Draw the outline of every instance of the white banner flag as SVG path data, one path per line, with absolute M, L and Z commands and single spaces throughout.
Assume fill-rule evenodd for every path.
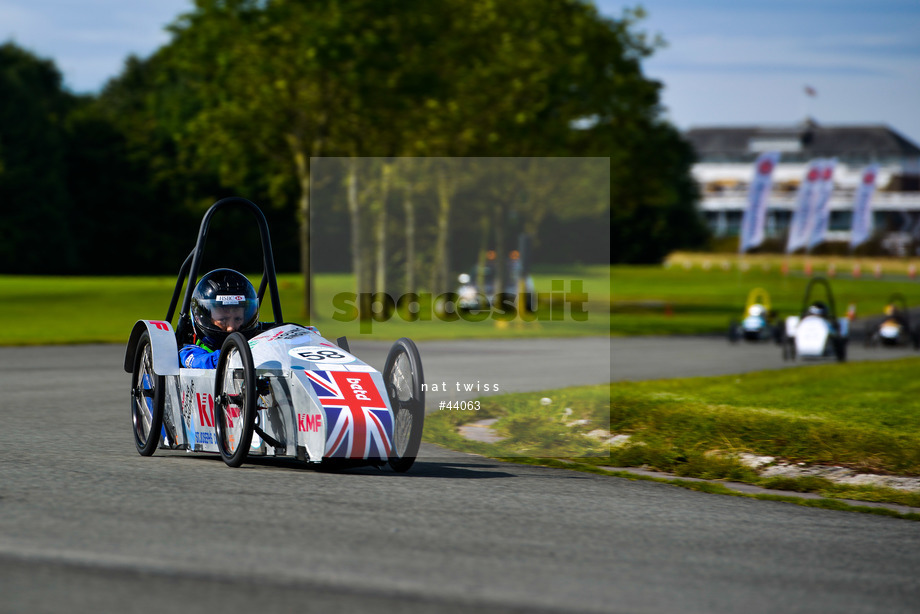
M 751 184 L 748 196 L 748 204 L 743 216 L 741 232 L 739 243 L 739 251 L 743 253 L 760 245 L 764 238 L 764 227 L 766 218 L 767 200 L 771 187 L 772 172 L 779 160 L 780 154 L 776 152 L 767 152 L 760 154 L 755 163 L 755 174 Z
M 810 234 L 810 230 L 814 209 L 813 205 L 816 201 L 817 186 L 823 169 L 823 160 L 812 160 L 807 167 L 805 177 L 799 187 L 796 200 L 796 206 L 791 221 L 787 240 L 786 253 L 791 253 L 805 245 Z
M 808 240 L 807 246 L 809 250 L 823 242 L 829 226 L 830 210 L 830 200 L 833 189 L 833 174 L 837 159 L 830 159 L 825 161 L 817 188 L 816 200 L 814 207 L 813 223 Z
M 863 171 L 854 203 L 850 247 L 855 248 L 867 240 L 872 232 L 872 221 L 871 200 L 875 190 L 875 183 L 879 168 L 879 164 L 872 164 Z

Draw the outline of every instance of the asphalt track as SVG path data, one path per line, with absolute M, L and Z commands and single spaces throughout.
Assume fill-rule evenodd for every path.
M 128 375 L 121 370 L 121 346 L 0 348 L 0 612 L 356 612 L 580 612 L 916 612 L 920 597 L 920 525 L 910 521 L 693 492 L 665 485 L 504 463 L 426 447 L 414 469 L 405 476 L 370 468 L 330 474 L 283 462 L 247 463 L 234 471 L 212 456 L 167 452 L 144 459 L 136 454 L 128 426 Z M 584 378 L 585 342 L 543 341 L 517 346 L 500 341 L 420 344 L 428 379 L 493 381 L 511 389 L 551 389 L 559 378 Z M 608 379 L 639 379 L 781 367 L 778 349 L 771 346 L 730 346 L 720 339 L 597 340 L 593 350 L 612 348 Z M 382 346 L 357 344 L 352 349 L 362 357 L 386 351 Z M 874 349 L 869 357 L 890 358 L 908 354 Z

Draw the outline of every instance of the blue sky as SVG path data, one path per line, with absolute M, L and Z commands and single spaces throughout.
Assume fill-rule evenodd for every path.
M 73 91 L 82 92 L 97 91 L 107 80 L 120 72 L 127 56 L 132 53 L 144 57 L 168 41 L 169 37 L 163 27 L 192 6 L 191 0 L 0 0 L 0 41 L 11 40 L 41 56 L 53 59 L 64 76 L 65 82 Z
M 649 15 L 638 28 L 663 37 L 669 44 L 644 63 L 646 75 L 664 83 L 663 100 L 669 119 L 682 129 L 696 126 L 757 124 L 789 125 L 809 115 L 824 124 L 888 124 L 920 146 L 920 0 L 773 0 L 769 2 L 742 0 L 648 0 L 626 3 L 616 0 L 595 0 L 602 13 L 616 18 L 626 6 L 642 5 Z M 128 53 L 145 56 L 169 40 L 162 28 L 191 6 L 191 0 L 0 0 L 0 40 L 12 40 L 41 56 L 54 59 L 72 90 L 79 92 L 97 91 L 109 78 L 119 73 Z M 818 93 L 811 99 L 803 93 L 807 84 Z
M 706 125 L 788 125 L 801 121 L 807 114 L 823 124 L 887 124 L 920 146 L 920 3 L 916 0 L 772 0 L 768 2 L 744 0 L 643 0 L 647 18 L 639 24 L 642 31 L 661 34 L 668 44 L 644 63 L 645 74 L 664 83 L 663 100 L 669 119 L 682 129 Z M 638 4 L 611 0 L 596 0 L 602 14 L 620 16 L 624 7 Z M 805 95 L 806 84 L 818 92 L 814 98 Z

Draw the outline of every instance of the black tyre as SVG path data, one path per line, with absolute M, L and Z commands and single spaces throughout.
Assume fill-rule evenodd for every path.
M 796 356 L 795 342 L 794 338 L 791 338 L 787 336 L 784 336 L 783 345 L 782 343 L 783 353 L 783 361 L 795 360 Z
M 834 340 L 833 344 L 835 356 L 838 362 L 846 362 L 847 346 L 847 340 L 845 339 L 839 338 Z
M 145 331 L 139 339 L 133 363 L 131 395 L 131 410 L 135 443 L 138 451 L 143 456 L 152 456 L 159 444 L 163 418 L 165 394 L 165 377 L 156 375 L 153 370 L 152 349 L 148 332 Z
M 728 339 L 730 343 L 734 344 L 740 339 L 741 335 L 740 327 L 738 323 L 733 320 L 730 323 L 728 333 Z
M 391 456 L 388 461 L 393 470 L 404 473 L 414 464 L 421 441 L 425 414 L 425 401 L 422 386 L 424 379 L 420 357 L 414 342 L 407 338 L 400 338 L 393 346 L 388 355 L 383 372 L 383 377 L 387 392 L 394 414 L 393 448 Z
M 776 345 L 781 345 L 783 341 L 784 336 L 784 332 L 783 328 L 779 325 L 770 326 L 771 334 L 772 338 Z
M 241 333 L 232 333 L 226 339 L 221 348 L 216 373 L 214 397 L 215 401 L 214 412 L 217 443 L 220 455 L 229 467 L 239 467 L 244 461 L 250 449 L 254 428 L 258 394 L 253 359 L 247 340 Z

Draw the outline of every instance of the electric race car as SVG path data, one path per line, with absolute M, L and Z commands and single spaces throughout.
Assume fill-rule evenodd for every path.
M 846 360 L 846 352 L 849 335 L 849 319 L 837 317 L 831 288 L 826 278 L 816 277 L 810 280 L 806 289 L 802 310 L 799 316 L 790 316 L 786 318 L 785 334 L 783 344 L 783 360 L 808 359 L 821 359 L 827 357 L 833 357 L 842 362 Z M 816 285 L 821 285 L 826 291 L 826 301 L 811 301 L 812 288 Z
M 458 276 L 459 287 L 456 292 L 458 296 L 457 307 L 466 310 L 478 310 L 497 304 L 502 293 L 511 299 L 517 309 L 526 308 L 531 314 L 538 310 L 538 300 L 533 277 L 525 271 L 527 266 L 518 250 L 512 251 L 508 257 L 506 267 L 507 279 L 502 289 L 497 287 L 496 280 L 497 272 L 494 251 L 490 250 L 484 265 L 472 267 L 472 275 L 464 272 Z M 476 285 L 481 282 L 482 286 Z
M 130 404 L 135 444 L 140 455 L 151 456 L 158 448 L 220 454 L 228 466 L 238 467 L 249 457 L 287 457 L 331 467 L 388 464 L 394 471 L 407 471 L 413 464 L 420 445 L 425 411 L 422 365 L 416 345 L 405 337 L 393 344 L 381 373 L 352 354 L 343 336 L 335 344 L 322 337 L 315 328 L 283 321 L 267 222 L 259 207 L 247 200 L 234 197 L 218 201 L 204 215 L 195 247 L 182 265 L 165 320 L 140 320 L 135 324 L 126 348 L 124 367 L 131 376 Z M 248 208 L 255 217 L 261 234 L 263 273 L 257 296 L 260 304 L 268 287 L 275 322 L 260 322 L 250 333 L 231 332 L 221 346 L 216 369 L 186 368 L 179 361 L 179 348 L 192 340 L 190 305 L 212 214 L 228 206 Z M 184 280 L 188 279 L 175 331 L 171 323 Z
M 741 321 L 734 320 L 730 321 L 728 337 L 731 343 L 735 343 L 739 340 L 756 341 L 771 340 L 780 344 L 782 340 L 782 327 L 778 321 L 776 312 L 772 309 L 769 294 L 763 288 L 754 288 L 749 292 Z
M 880 346 L 905 346 L 909 345 L 914 349 L 920 349 L 920 331 L 911 327 L 909 310 L 904 295 L 895 292 L 889 299 L 884 311 L 884 317 L 874 325 L 867 328 L 865 333 L 864 342 L 867 347 Z

